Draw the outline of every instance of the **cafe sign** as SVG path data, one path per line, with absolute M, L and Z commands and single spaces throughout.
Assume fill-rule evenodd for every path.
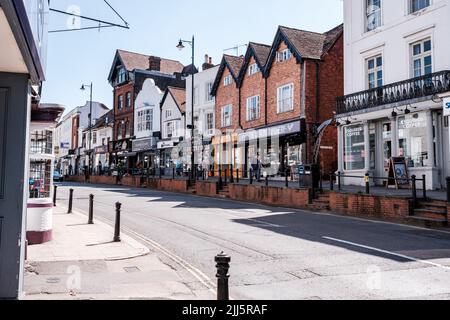
M 444 112 L 444 116 L 450 116 L 450 97 L 446 97 L 448 98 L 443 99 Z

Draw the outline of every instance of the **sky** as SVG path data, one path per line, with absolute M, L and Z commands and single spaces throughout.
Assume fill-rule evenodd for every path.
M 191 62 L 191 51 L 189 47 L 180 52 L 176 47 L 180 38 L 190 40 L 194 34 L 196 41 L 196 65 L 200 67 L 204 60 L 205 53 L 211 55 L 215 64 L 220 63 L 223 53 L 236 54 L 236 50 L 224 51 L 237 45 L 242 45 L 252 41 L 271 45 L 279 25 L 318 32 L 324 32 L 343 22 L 343 0 L 285 0 L 281 1 L 257 0 L 167 0 L 163 1 L 151 0 L 107 0 L 130 25 L 130 29 L 110 28 L 49 34 L 48 45 L 46 79 L 43 86 L 42 103 L 57 103 L 65 105 L 67 112 L 89 100 L 89 92 L 80 90 L 81 84 L 93 83 L 93 100 L 101 102 L 112 108 L 113 90 L 107 80 L 116 50 L 120 49 L 177 60 L 187 65 Z M 51 8 L 65 11 L 74 8 L 79 9 L 82 15 L 121 24 L 122 22 L 106 4 L 103 0 L 51 0 Z M 74 26 L 72 18 L 58 13 L 50 12 L 49 30 L 67 29 Z M 96 26 L 95 22 L 81 20 L 81 27 Z M 241 47 L 238 54 L 245 54 L 245 47 Z

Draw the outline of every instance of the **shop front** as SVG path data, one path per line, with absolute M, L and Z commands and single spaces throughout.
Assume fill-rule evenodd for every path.
M 118 169 L 124 174 L 131 174 L 132 170 L 135 166 L 136 162 L 136 153 L 132 151 L 132 140 L 129 138 L 115 141 L 109 143 L 109 152 L 112 156 L 112 162 L 111 167 Z
M 182 175 L 187 169 L 187 162 L 183 160 L 185 155 L 183 151 L 179 146 L 180 144 L 180 139 L 176 139 L 174 140 L 164 140 L 157 143 L 158 154 L 156 158 L 157 167 L 161 170 L 162 175 L 173 175 L 173 168 L 176 168 L 176 175 Z
M 442 117 L 442 111 L 437 109 L 413 107 L 399 111 L 385 111 L 384 117 L 378 112 L 372 114 L 367 113 L 362 116 L 354 116 L 354 123 L 339 127 L 339 139 L 340 143 L 339 154 L 340 164 L 338 169 L 346 175 L 358 177 L 368 173 L 372 176 L 382 178 L 388 178 L 391 160 L 394 157 L 399 157 L 405 160 L 410 176 L 415 175 L 420 179 L 425 174 L 428 189 L 439 189 L 444 186 L 447 155 L 444 153 L 446 149 L 443 142 L 448 140 L 444 134 L 445 130 L 448 126 L 448 118 Z M 353 178 L 344 178 L 344 183 L 352 185 L 364 185 L 363 179 Z M 375 185 L 386 186 L 387 179 L 375 179 Z
M 153 137 L 145 138 L 141 139 L 133 140 L 132 145 L 132 152 L 136 154 L 136 169 L 142 172 L 140 173 L 146 172 L 150 172 L 156 168 L 157 148 L 157 138 Z
M 108 146 L 104 145 L 106 146 L 99 146 L 94 149 L 94 172 L 98 175 L 102 175 L 108 172 L 110 164 L 109 157 Z

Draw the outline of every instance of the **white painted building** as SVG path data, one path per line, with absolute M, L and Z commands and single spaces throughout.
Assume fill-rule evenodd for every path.
M 168 169 L 179 166 L 181 162 L 179 163 L 175 163 L 179 157 L 178 155 L 174 156 L 171 152 L 178 149 L 179 144 L 185 140 L 185 116 L 186 104 L 185 102 L 186 94 L 184 89 L 169 87 L 165 93 L 161 103 L 161 140 L 157 145 L 159 153 L 159 160 L 160 168 Z
M 446 176 L 450 176 L 449 129 L 448 117 L 443 115 L 443 103 L 442 98 L 450 89 L 450 44 L 448 37 L 450 26 L 450 0 L 345 0 L 344 5 L 345 45 L 345 92 L 346 96 L 338 99 L 336 116 L 339 127 L 339 171 L 347 175 L 361 176 L 368 173 L 376 177 L 387 177 L 391 157 L 405 158 L 410 176 L 415 175 L 419 178 L 425 175 L 428 189 L 436 189 L 444 186 Z M 365 181 L 359 178 L 345 178 L 343 183 L 360 185 Z M 382 184 L 382 179 L 376 184 Z
M 134 122 L 134 128 L 135 138 L 132 142 L 132 150 L 137 156 L 137 162 L 142 164 L 144 168 L 150 168 L 155 160 L 157 144 L 161 135 L 161 101 L 164 95 L 153 79 L 150 78 L 145 80 L 142 89 L 137 96 L 135 101 Z
M 194 133 L 198 140 L 195 149 L 195 158 L 196 164 L 201 164 L 205 169 L 212 165 L 211 156 L 211 144 L 212 138 L 215 134 L 215 97 L 211 95 L 211 91 L 220 66 L 213 66 L 210 58 L 206 55 L 203 71 L 194 75 L 194 120 L 195 128 Z M 186 79 L 186 121 L 189 126 L 192 121 L 192 75 Z M 190 140 L 191 131 L 187 129 L 187 140 Z

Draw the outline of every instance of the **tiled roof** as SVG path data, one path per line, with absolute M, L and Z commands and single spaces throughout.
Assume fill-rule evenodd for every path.
M 271 46 L 269 45 L 262 44 L 251 42 L 250 41 L 249 45 L 253 50 L 255 55 L 260 64 L 261 62 L 262 67 L 265 66 L 265 65 L 270 54 Z
M 181 112 L 184 113 L 186 112 L 186 90 L 184 89 L 172 87 L 169 87 L 168 89 L 172 95 L 175 100 L 175 101 L 180 109 Z
M 138 69 L 147 70 L 149 67 L 149 60 L 150 56 L 142 54 L 136 53 L 131 52 L 123 50 L 118 50 L 118 54 L 119 54 L 123 62 L 125 67 L 128 71 L 132 71 Z M 164 73 L 172 74 L 177 72 L 181 73 L 183 71 L 184 65 L 178 61 L 167 59 L 161 58 L 160 71 Z
M 223 57 L 229 66 L 230 70 L 235 78 L 236 79 L 239 75 L 241 67 L 243 66 L 244 58 L 243 56 L 238 56 L 240 57 L 228 55 L 224 55 Z
M 327 52 L 332 46 L 343 31 L 343 25 L 341 25 L 323 34 L 319 33 L 302 30 L 300 30 L 282 26 L 280 26 L 280 30 L 292 44 L 300 54 L 302 58 L 315 59 L 321 59 L 323 54 L 327 53 Z

